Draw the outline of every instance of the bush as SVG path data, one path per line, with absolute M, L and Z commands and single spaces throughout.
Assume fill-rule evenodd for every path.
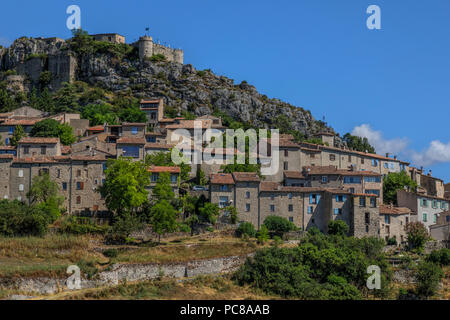
M 289 221 L 285 218 L 279 216 L 275 216 L 271 215 L 273 216 L 269 216 L 265 219 L 263 224 L 267 227 L 267 229 L 276 235 L 282 237 L 283 234 L 290 231 L 295 230 L 295 225 L 291 222 Z
M 407 224 L 407 239 L 409 244 L 411 248 L 422 252 L 425 242 L 430 239 L 427 229 L 423 223 L 419 222 L 411 222 Z
M 376 239 L 372 240 L 358 239 L 351 237 L 339 237 L 320 234 L 309 235 L 302 239 L 299 247 L 293 248 L 272 247 L 258 250 L 252 259 L 248 259 L 244 265 L 235 273 L 234 278 L 239 285 L 250 285 L 269 294 L 273 294 L 288 298 L 311 299 L 362 299 L 362 291 L 366 290 L 367 269 L 368 265 L 378 265 L 382 271 L 382 289 L 389 287 L 391 276 L 390 268 L 382 251 L 382 244 Z M 384 294 L 388 293 L 382 290 Z
M 269 232 L 266 226 L 264 224 L 259 231 L 257 233 L 257 239 L 259 244 L 264 244 L 268 239 L 269 241 Z
M 106 257 L 110 258 L 114 258 L 118 256 L 118 250 L 113 248 L 111 249 L 107 249 L 103 251 L 103 255 Z
M 63 221 L 61 225 L 60 232 L 62 233 L 66 233 L 78 235 L 85 234 L 106 234 L 109 229 L 109 225 L 97 225 L 90 220 L 92 219 L 72 216 Z
M 397 243 L 397 239 L 394 237 L 390 238 L 387 240 L 387 245 L 394 246 L 395 246 L 399 243 Z
M 333 220 L 329 222 L 328 227 L 328 234 L 333 235 L 338 235 L 343 236 L 347 235 L 349 231 L 349 227 L 344 221 L 340 220 Z
M 256 235 L 256 231 L 253 225 L 249 222 L 244 222 L 240 224 L 236 231 L 236 235 L 239 237 L 243 237 L 241 236 L 246 235 L 249 237 L 255 237 Z
M 426 260 L 442 266 L 446 266 L 450 265 L 450 249 L 444 248 L 441 249 L 432 251 L 427 257 Z
M 51 222 L 47 212 L 37 206 L 28 206 L 23 203 L 16 200 L 12 201 L 4 200 L 0 200 L 0 234 L 7 236 L 44 236 L 48 231 L 48 224 Z
M 424 297 L 428 297 L 433 296 L 437 292 L 440 282 L 444 275 L 442 270 L 439 265 L 431 262 L 423 261 L 418 265 L 415 276 L 417 282 L 416 289 L 418 295 Z

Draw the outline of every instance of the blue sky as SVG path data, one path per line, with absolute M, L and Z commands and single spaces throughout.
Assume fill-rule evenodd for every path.
M 185 63 L 191 63 L 198 69 L 211 68 L 215 73 L 229 76 L 239 82 L 245 79 L 263 93 L 309 109 L 316 118 L 324 119 L 340 133 L 352 132 L 368 136 L 380 153 L 389 152 L 433 170 L 434 175 L 450 181 L 450 140 L 448 132 L 450 69 L 450 0 L 411 1 L 318 0 L 230 0 L 224 1 L 202 0 L 142 1 L 132 0 L 124 1 L 110 0 L 82 1 L 72 0 L 30 1 L 10 1 L 3 3 L 0 15 L 0 44 L 4 45 L 21 36 L 56 36 L 66 38 L 71 36 L 66 27 L 66 8 L 72 4 L 80 5 L 82 16 L 82 28 L 92 33 L 117 32 L 126 36 L 128 42 L 134 41 L 149 27 L 154 38 L 185 50 Z M 381 7 L 381 30 L 368 30 L 366 26 L 367 8 L 371 3 Z

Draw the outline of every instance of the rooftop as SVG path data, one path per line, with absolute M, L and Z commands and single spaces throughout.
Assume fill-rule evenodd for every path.
M 116 143 L 119 144 L 140 144 L 145 145 L 146 143 L 146 142 L 145 138 L 129 137 L 123 137 L 119 139 L 118 139 Z
M 210 183 L 213 184 L 223 184 L 234 185 L 235 183 L 232 174 L 224 173 L 221 173 L 217 174 L 212 174 L 210 177 Z
M 59 138 L 51 137 L 23 137 L 19 142 L 19 144 L 56 144 L 60 142 Z
M 166 172 L 171 173 L 180 173 L 181 171 L 180 167 L 159 166 L 151 166 L 148 170 L 149 172 L 156 173 Z
M 235 182 L 259 182 L 260 180 L 260 178 L 256 172 L 234 172 L 232 175 L 234 179 Z
M 409 214 L 411 213 L 411 209 L 404 207 L 395 207 L 391 205 L 386 205 L 382 204 L 384 205 L 380 205 L 379 209 L 379 213 L 382 214 L 396 215 Z

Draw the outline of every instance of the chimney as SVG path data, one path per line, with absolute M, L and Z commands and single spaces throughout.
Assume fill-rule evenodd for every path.
M 394 160 L 397 160 L 397 155 L 394 155 Z
M 432 170 L 430 169 L 428 173 L 428 176 L 431 176 L 432 174 Z
M 386 158 L 389 158 L 390 154 L 388 153 L 386 153 Z

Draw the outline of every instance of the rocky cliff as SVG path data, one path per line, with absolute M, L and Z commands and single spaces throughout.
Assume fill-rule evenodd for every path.
M 28 90 L 38 85 L 41 73 L 50 70 L 53 81 L 49 84 L 50 90 L 57 90 L 64 81 L 83 81 L 92 86 L 100 86 L 104 89 L 113 92 L 122 92 L 132 90 L 132 95 L 137 98 L 152 97 L 163 97 L 168 107 L 179 112 L 188 111 L 199 116 L 219 111 L 224 113 L 239 121 L 255 127 L 285 127 L 285 131 L 294 130 L 308 137 L 313 133 L 325 129 L 333 131 L 321 122 L 314 119 L 309 111 L 261 94 L 251 85 L 245 82 L 234 84 L 233 80 L 213 73 L 209 70 L 199 71 L 192 66 L 162 61 L 140 60 L 136 54 L 135 48 L 104 43 L 98 44 L 91 50 L 82 50 L 75 48 L 70 42 L 59 39 L 37 39 L 19 38 L 9 48 L 0 51 L 0 69 L 4 75 L 16 73 L 24 77 L 24 89 Z

